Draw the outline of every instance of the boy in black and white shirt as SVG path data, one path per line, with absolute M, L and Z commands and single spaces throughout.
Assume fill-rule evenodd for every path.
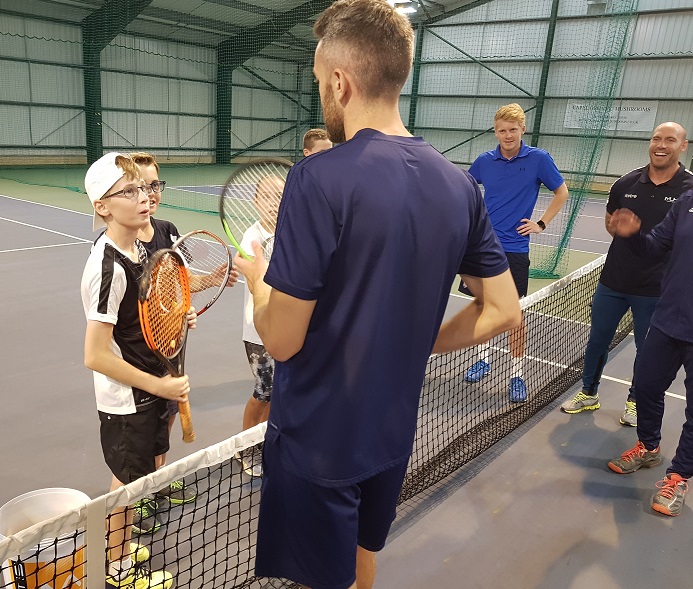
M 185 401 L 190 390 L 188 375 L 178 378 L 167 375 L 164 366 L 146 345 L 140 326 L 137 306 L 138 284 L 147 254 L 137 239 L 138 230 L 150 223 L 148 189 L 135 162 L 126 154 L 108 153 L 92 164 L 85 177 L 85 189 L 94 208 L 93 230 L 106 227 L 105 233 L 97 239 L 87 261 L 81 283 L 81 293 L 87 321 L 85 341 L 85 365 L 94 372 L 95 393 L 101 426 L 101 442 L 105 460 L 113 474 L 111 491 L 155 471 L 156 457 L 168 451 L 168 428 L 165 416 L 166 400 Z M 114 587 L 133 587 L 137 589 L 170 589 L 173 577 L 165 571 L 148 571 L 133 565 L 149 558 L 148 550 L 131 542 L 132 510 L 123 508 L 113 512 L 108 519 L 109 568 L 106 582 Z M 195 327 L 196 316 L 192 308 L 188 315 L 190 327 Z

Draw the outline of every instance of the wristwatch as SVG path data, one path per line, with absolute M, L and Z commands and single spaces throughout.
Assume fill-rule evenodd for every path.
M 536 222 L 536 224 L 543 230 L 541 231 L 545 230 L 546 226 L 546 225 L 541 219 Z

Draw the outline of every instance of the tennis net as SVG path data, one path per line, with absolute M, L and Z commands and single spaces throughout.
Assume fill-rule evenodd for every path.
M 193 502 L 176 505 L 160 498 L 154 501 L 160 528 L 152 534 L 134 537 L 149 550 L 149 559 L 137 567 L 169 571 L 175 588 L 258 588 L 293 587 L 287 580 L 255 578 L 254 563 L 260 480 L 245 473 L 257 463 L 265 428 L 263 424 L 187 457 L 125 487 L 91 501 L 82 507 L 21 530 L 0 530 L 7 538 L 0 540 L 0 588 L 29 589 L 76 586 L 104 587 L 106 555 L 103 530 L 105 516 L 116 508 L 134 504 L 181 479 L 197 495 Z M 590 326 L 590 304 L 605 256 L 522 300 L 527 334 L 527 350 L 523 373 L 530 393 L 525 403 L 511 403 L 507 394 L 511 363 L 506 334 L 491 340 L 491 373 L 478 383 L 465 382 L 465 372 L 478 356 L 475 348 L 431 357 L 422 391 L 414 450 L 400 498 L 401 504 L 411 500 L 472 460 L 570 389 L 580 379 Z M 631 330 L 633 320 L 628 314 L 621 323 L 611 347 L 623 340 Z M 246 465 L 233 458 L 242 452 Z

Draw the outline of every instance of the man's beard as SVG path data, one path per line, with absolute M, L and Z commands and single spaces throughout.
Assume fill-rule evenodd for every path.
M 323 112 L 326 129 L 330 139 L 334 143 L 342 143 L 346 141 L 344 126 L 343 112 L 338 109 L 333 92 L 329 89 L 322 101 Z

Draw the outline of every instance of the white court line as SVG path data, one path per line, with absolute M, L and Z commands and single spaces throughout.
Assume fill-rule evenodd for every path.
M 59 244 L 21 248 L 12 249 L 4 250 L 0 250 L 0 254 L 5 253 L 26 251 L 30 250 L 34 250 L 48 248 L 61 247 L 75 245 L 83 245 L 87 242 L 81 241 L 79 242 L 74 242 Z
M 544 359 L 528 355 L 524 358 L 539 363 L 561 368 L 564 369 L 569 369 L 569 366 Z M 629 388 L 632 384 L 632 382 L 602 374 L 601 378 L 607 380 L 628 386 Z M 667 391 L 665 391 L 665 395 L 681 400 L 686 401 L 686 397 L 678 394 Z M 498 346 L 489 346 L 489 349 L 495 350 L 504 353 L 510 353 L 510 349 Z M 576 372 L 578 370 L 570 369 Z
M 11 219 L 0 217 L 0 220 L 2 220 L 24 226 L 41 230 L 73 239 L 78 240 L 85 243 L 91 243 L 91 240 L 84 239 L 79 237 L 57 231 L 38 226 L 25 223 Z
M 625 380 L 605 375 L 603 374 L 601 378 L 615 382 L 625 385 L 629 387 L 632 385 L 632 382 Z M 685 401 L 687 397 L 667 391 L 666 390 L 665 395 L 673 397 Z
M 13 200 L 45 207 L 52 208 L 54 209 L 86 216 L 92 216 L 94 213 L 85 213 L 78 211 L 74 211 L 74 210 L 47 204 L 28 200 L 23 199 L 6 195 L 0 195 L 0 197 L 7 198 Z

